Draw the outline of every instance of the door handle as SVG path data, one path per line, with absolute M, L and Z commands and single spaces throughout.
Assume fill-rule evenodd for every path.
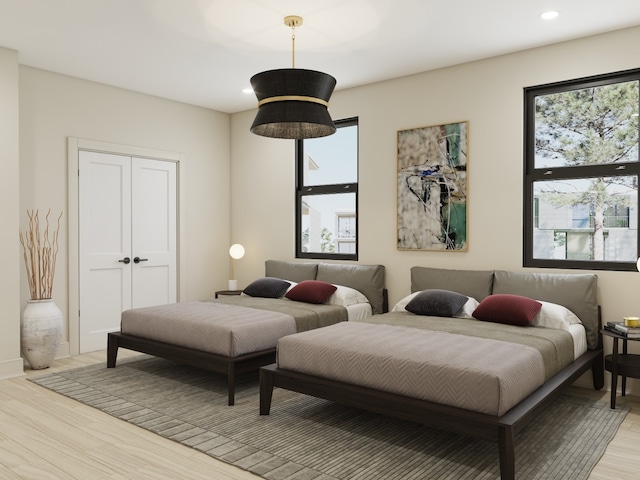
M 145 258 L 141 258 L 136 256 L 135 258 L 134 256 L 133 262 L 137 264 L 141 262 L 147 261 L 149 260 Z
M 130 259 L 129 257 L 125 257 L 124 259 L 118 260 L 118 262 L 126 264 L 129 264 L 131 260 Z

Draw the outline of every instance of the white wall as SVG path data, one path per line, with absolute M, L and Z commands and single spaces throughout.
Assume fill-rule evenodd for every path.
M 211 298 L 215 290 L 226 288 L 229 238 L 229 199 L 230 115 L 27 67 L 19 66 L 20 103 L 20 192 L 19 197 L 21 226 L 26 227 L 26 209 L 37 208 L 41 211 L 64 212 L 53 297 L 67 320 L 68 312 L 69 284 L 78 273 L 68 269 L 67 232 L 68 219 L 75 212 L 68 212 L 67 153 L 67 138 L 71 137 L 180 153 L 185 157 L 182 173 L 180 198 L 184 215 L 180 220 L 184 240 L 180 282 L 184 300 L 205 299 Z M 28 296 L 25 272 L 20 273 L 20 297 L 23 307 Z M 77 338 L 69 338 L 68 323 L 63 341 L 72 353 L 77 351 Z M 5 338 L 6 324 L 0 326 L 0 338 Z M 17 246 L 17 227 L 10 229 Z M 16 319 L 12 319 L 11 330 L 15 330 Z M 64 354 L 64 344 L 59 351 L 59 356 Z
M 333 93 L 330 109 L 333 119 L 359 116 L 360 162 L 359 185 L 359 262 L 385 264 L 391 305 L 410 292 L 409 268 L 415 265 L 451 268 L 522 270 L 523 87 L 639 67 L 636 47 L 640 42 L 640 27 L 531 50 Z M 455 122 L 469 121 L 469 143 L 468 252 L 397 251 L 396 246 L 396 137 L 398 130 Z M 255 111 L 232 115 L 232 238 L 247 246 L 247 260 L 238 263 L 238 280 L 241 287 L 263 273 L 263 261 L 267 259 L 294 260 L 294 158 L 293 141 L 277 140 L 253 136 L 249 130 Z M 640 315 L 637 293 L 640 289 L 640 272 L 597 272 L 604 320 L 619 320 L 625 315 Z M 640 351 L 636 342 L 631 348 Z
M 17 229 L 19 213 L 19 173 L 19 140 L 18 121 L 19 115 L 18 94 L 19 90 L 18 55 L 16 51 L 0 48 L 0 167 L 2 171 L 0 178 L 0 219 L 3 226 L 0 232 L 0 378 L 11 376 L 22 369 L 22 360 L 20 356 L 20 288 L 18 283 L 20 263 L 19 248 Z

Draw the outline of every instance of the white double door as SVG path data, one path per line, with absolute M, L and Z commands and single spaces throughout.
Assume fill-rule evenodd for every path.
M 174 162 L 89 151 L 79 151 L 79 261 L 80 353 L 106 349 L 108 332 L 120 330 L 121 312 L 128 309 L 176 302 L 177 278 L 177 252 L 176 217 L 177 189 L 176 166 Z

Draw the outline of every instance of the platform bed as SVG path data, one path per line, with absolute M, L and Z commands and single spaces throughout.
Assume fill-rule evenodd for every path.
M 273 336 L 272 348 L 255 347 L 249 351 L 245 348 L 240 354 L 234 353 L 227 355 L 205 350 L 211 342 L 205 341 L 202 347 L 197 348 L 155 338 L 148 338 L 153 334 L 157 334 L 157 327 L 151 322 L 144 327 L 144 318 L 137 323 L 150 332 L 148 336 L 144 334 L 136 335 L 122 331 L 109 333 L 107 343 L 107 368 L 116 368 L 118 348 L 123 348 L 167 359 L 206 370 L 227 375 L 228 395 L 228 405 L 235 405 L 235 383 L 237 375 L 257 370 L 262 366 L 275 362 L 275 342 L 278 336 L 295 332 L 295 325 L 292 332 L 287 332 L 286 327 L 279 325 L 279 330 L 269 330 L 269 335 Z M 387 291 L 384 287 L 384 267 L 380 265 L 352 265 L 284 262 L 269 259 L 265 264 L 265 277 L 279 278 L 298 283 L 304 280 L 319 280 L 324 282 L 342 285 L 362 292 L 370 301 L 372 313 L 383 313 L 388 311 Z M 214 302 L 257 308 L 255 302 L 273 301 L 274 305 L 265 310 L 260 316 L 268 316 L 274 312 L 291 313 L 292 303 L 300 303 L 287 300 L 246 297 L 246 303 L 241 296 L 226 297 Z M 169 319 L 164 321 L 161 328 L 175 332 L 167 337 L 171 340 L 180 334 L 180 312 L 176 314 L 166 314 Z M 244 335 L 245 339 L 258 345 L 265 343 L 265 330 L 258 327 L 253 335 Z M 325 321 L 334 322 L 336 318 L 334 313 L 327 321 L 324 316 L 319 317 L 319 326 Z M 185 309 L 202 309 L 197 306 L 184 304 Z M 340 308 L 333 305 L 326 307 L 327 312 Z M 308 305 L 308 309 L 313 310 L 323 306 Z M 232 323 L 232 331 L 236 324 L 227 320 L 227 324 Z M 146 311 L 147 320 L 153 320 Z M 278 307 L 277 302 L 282 302 L 284 306 Z M 304 328 L 316 328 L 306 324 Z M 219 334 L 214 334 L 217 338 L 220 344 Z M 162 307 L 149 307 L 150 310 Z M 344 320 L 348 319 L 345 313 Z
M 589 351 L 504 415 L 498 417 L 371 389 L 343 383 L 277 368 L 276 364 L 260 367 L 260 415 L 269 415 L 270 411 L 273 388 L 278 387 L 336 402 L 342 404 L 462 434 L 498 442 L 501 480 L 515 480 L 515 435 L 530 422 L 534 420 L 545 404 L 557 396 L 563 388 L 570 385 L 590 368 L 593 368 L 594 385 L 595 389 L 602 389 L 604 382 L 604 375 L 602 363 L 602 351 Z
M 506 272 L 468 272 L 457 271 L 421 268 L 420 272 L 412 270 L 412 291 L 430 288 L 457 289 L 481 299 L 494 292 L 519 294 L 552 302 L 560 302 L 562 298 L 575 310 L 580 310 L 589 342 L 589 349 L 558 372 L 518 403 L 500 416 L 470 410 L 344 382 L 304 372 L 281 368 L 276 364 L 260 367 L 260 415 L 269 415 L 271 407 L 273 388 L 279 387 L 358 408 L 462 434 L 485 439 L 498 443 L 501 478 L 505 480 L 515 480 L 516 464 L 514 447 L 516 434 L 535 418 L 547 404 L 588 370 L 592 369 L 593 387 L 599 390 L 604 386 L 604 372 L 600 312 L 596 299 L 596 275 L 513 274 Z

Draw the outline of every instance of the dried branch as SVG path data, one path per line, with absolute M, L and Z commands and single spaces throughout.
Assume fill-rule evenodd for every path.
M 28 210 L 29 226 L 28 232 L 24 233 L 20 230 L 19 235 L 20 241 L 23 248 L 23 257 L 26 269 L 31 299 L 35 300 L 52 298 L 52 291 L 55 272 L 55 266 L 59 247 L 58 242 L 62 211 L 59 215 L 56 228 L 53 232 L 52 239 L 50 237 L 49 209 L 45 218 L 45 229 L 41 237 L 38 210 Z

